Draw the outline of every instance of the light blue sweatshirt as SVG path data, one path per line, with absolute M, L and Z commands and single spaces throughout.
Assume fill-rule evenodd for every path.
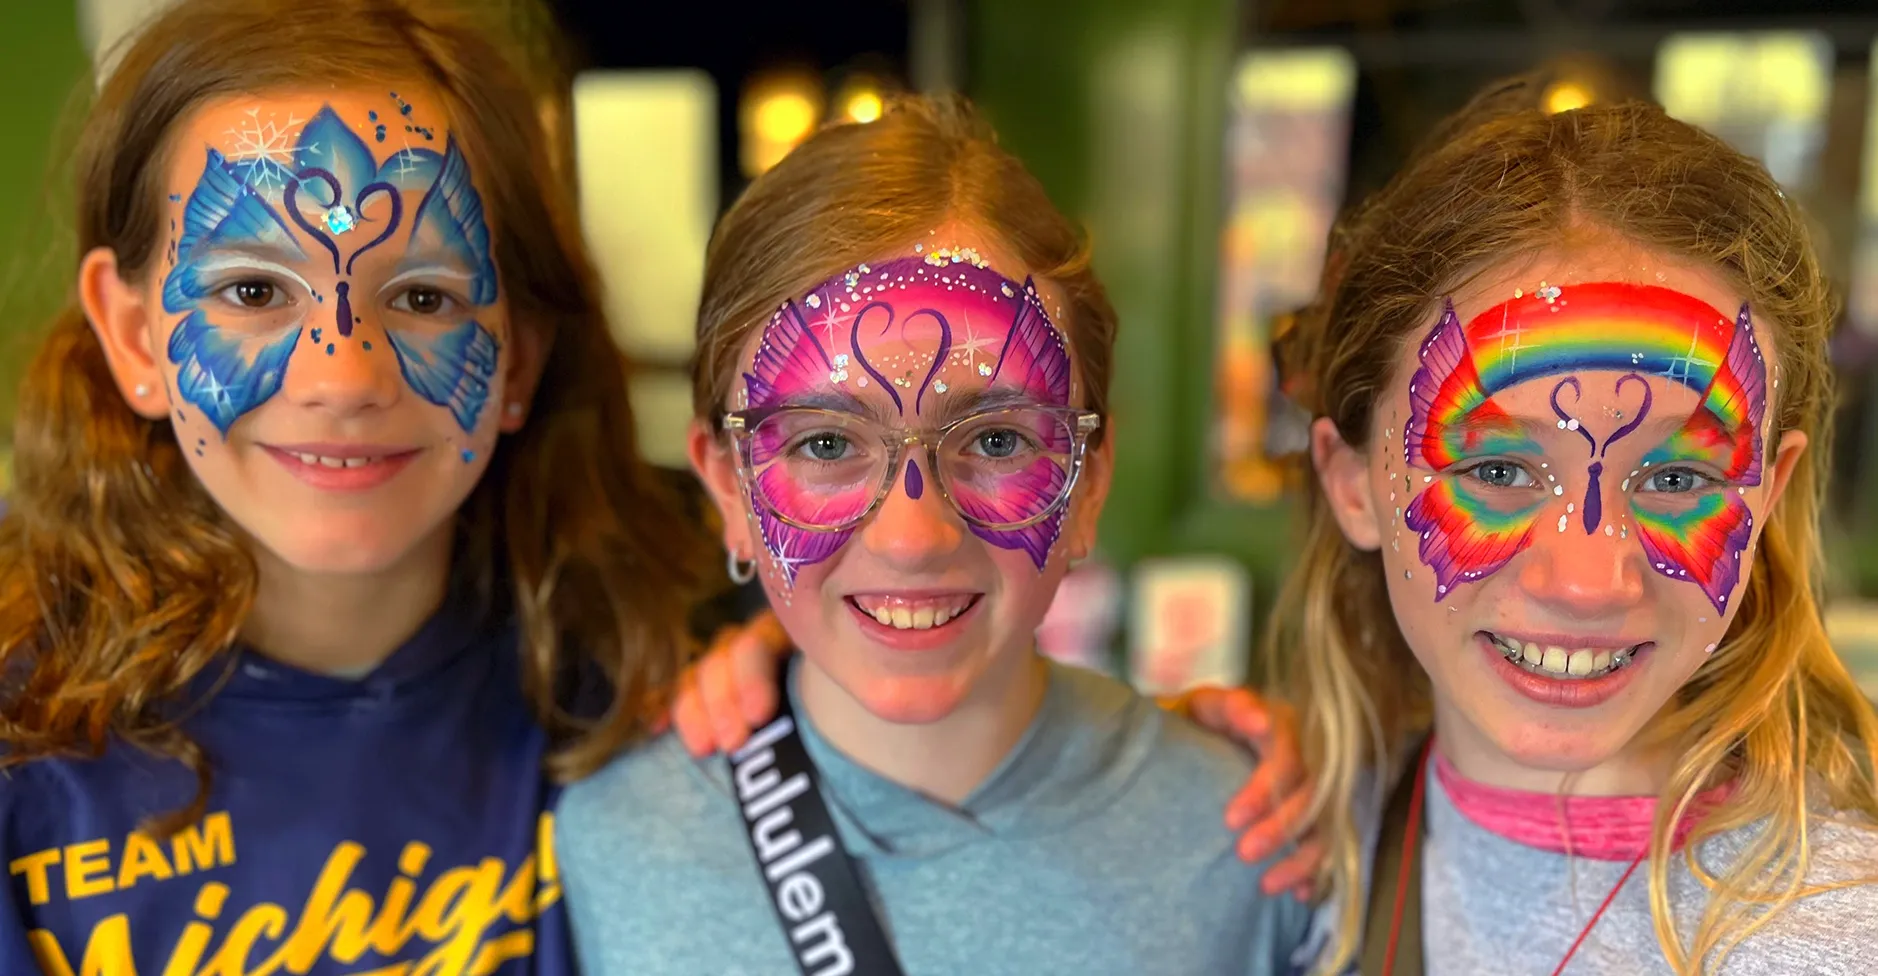
M 1257 887 L 1263 868 L 1238 861 L 1222 810 L 1253 768 L 1245 754 L 1102 675 L 1052 663 L 1044 705 L 1012 753 L 960 807 L 942 803 L 879 776 L 838 752 L 813 729 L 789 684 L 804 742 L 821 775 L 823 793 L 907 976 L 1142 976 L 1290 973 L 1309 926 L 1309 909 L 1289 897 L 1265 897 Z M 788 976 L 798 970 L 750 850 L 724 759 L 697 762 L 669 735 L 623 757 L 566 792 L 557 821 L 557 843 L 577 949 L 586 976 L 733 976 Z

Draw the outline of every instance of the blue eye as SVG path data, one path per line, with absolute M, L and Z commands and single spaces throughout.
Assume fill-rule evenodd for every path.
M 821 433 L 811 435 L 803 439 L 798 448 L 801 453 L 812 460 L 824 462 L 841 461 L 848 452 L 851 443 L 846 437 L 832 433 Z
M 1524 467 L 1513 462 L 1500 460 L 1491 460 L 1480 463 L 1464 473 L 1490 487 L 1503 488 L 1518 488 L 1531 486 L 1536 483 L 1530 474 Z
M 1666 468 L 1650 474 L 1639 487 L 1639 492 L 1672 493 L 1689 493 L 1708 486 L 1713 480 L 1687 468 Z

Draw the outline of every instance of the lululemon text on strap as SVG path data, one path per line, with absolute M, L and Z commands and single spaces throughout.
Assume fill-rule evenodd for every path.
M 746 836 L 795 961 L 803 976 L 902 976 L 902 971 L 864 888 L 857 865 L 845 849 L 820 790 L 817 773 L 798 732 L 788 695 L 782 694 L 777 717 L 729 758 L 733 784 L 745 824 Z

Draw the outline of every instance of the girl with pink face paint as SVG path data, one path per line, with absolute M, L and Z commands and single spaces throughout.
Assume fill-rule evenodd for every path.
M 557 831 L 581 962 L 592 975 L 661 971 L 1176 974 L 1291 972 L 1308 913 L 1301 902 L 1260 892 L 1260 871 L 1241 862 L 1218 812 L 1254 768 L 1243 752 L 1105 677 L 1052 663 L 1035 652 L 1034 633 L 1071 562 L 1090 553 L 1112 463 L 1103 432 L 1114 313 L 1088 269 L 1082 241 L 1033 180 L 962 104 L 909 99 L 872 124 L 824 129 L 752 185 L 722 221 L 712 242 L 702 305 L 692 460 L 720 512 L 733 575 L 756 574 L 799 653 L 783 678 L 782 714 L 729 759 L 700 763 L 673 737 L 622 758 L 570 792 Z
M 1820 473 L 1804 453 L 1827 432 L 1831 302 L 1801 215 L 1757 163 L 1647 104 L 1602 105 L 1551 116 L 1538 109 L 1539 85 L 1523 79 L 1488 91 L 1334 235 L 1325 292 L 1281 347 L 1294 394 L 1315 412 L 1306 547 L 1272 632 L 1273 646 L 1307 649 L 1279 662 L 1305 715 L 1306 752 L 1322 779 L 1317 805 L 1332 846 L 1320 960 L 1333 971 L 1360 956 L 1362 972 L 1872 973 L 1878 870 L 1878 721 L 1826 641 L 1813 595 Z

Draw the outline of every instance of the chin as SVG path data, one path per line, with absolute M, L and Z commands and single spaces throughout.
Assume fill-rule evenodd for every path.
M 971 687 L 969 680 L 957 675 L 946 673 L 919 676 L 875 675 L 866 677 L 848 686 L 850 694 L 871 714 L 883 721 L 899 724 L 920 725 L 941 721 L 951 715 L 964 700 Z
M 317 523 L 278 528 L 274 531 L 254 533 L 257 541 L 293 570 L 310 575 L 367 576 L 389 572 L 411 555 L 426 537 L 413 534 L 409 524 L 393 529 L 362 520 L 328 516 Z
M 1476 719 L 1500 751 L 1510 760 L 1526 768 L 1562 773 L 1574 773 L 1589 770 L 1615 757 L 1632 738 L 1636 728 L 1621 715 L 1598 716 L 1588 715 L 1562 721 L 1553 716 L 1502 713 L 1496 720 L 1482 716 Z

